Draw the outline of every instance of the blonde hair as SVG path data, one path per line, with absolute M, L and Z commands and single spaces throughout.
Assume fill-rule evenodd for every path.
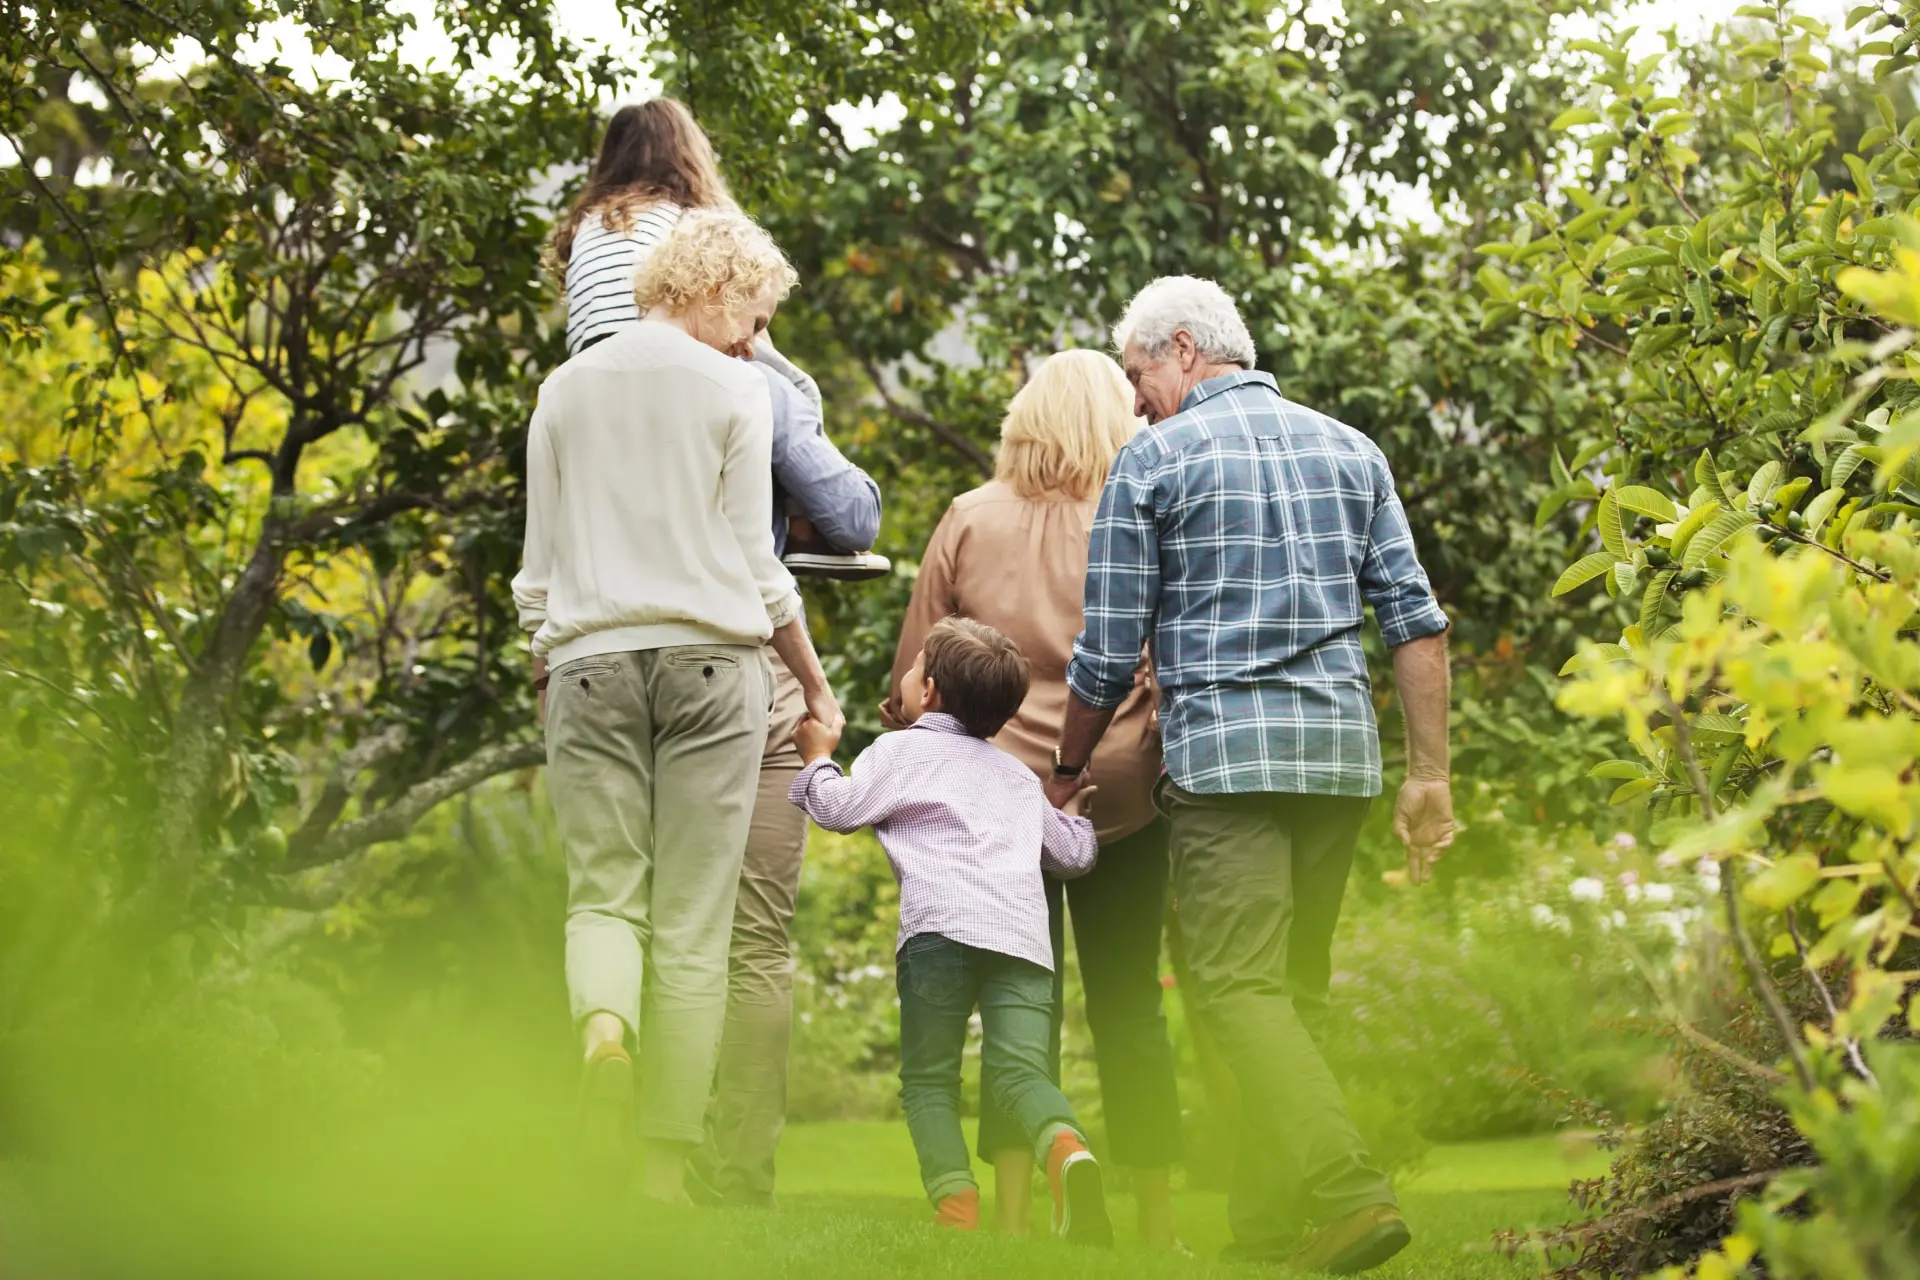
M 730 311 L 750 303 L 771 285 L 776 299 L 784 298 L 797 280 L 797 273 L 769 234 L 745 214 L 720 210 L 690 210 L 684 213 L 668 236 L 646 257 L 635 278 L 634 299 L 642 316 L 657 306 L 678 315 L 704 305 Z
M 1142 425 L 1133 412 L 1133 392 L 1117 362 L 1093 349 L 1071 349 L 1047 357 L 1010 403 L 1002 424 L 995 479 L 1009 483 L 1020 497 L 1032 499 L 1052 494 L 1085 500 L 1100 492 L 1114 457 Z

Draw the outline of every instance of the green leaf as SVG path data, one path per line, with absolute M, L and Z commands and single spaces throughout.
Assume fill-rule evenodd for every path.
M 1621 596 L 1631 595 L 1637 583 L 1638 573 L 1632 561 L 1623 560 L 1614 565 L 1612 571 L 1612 593 Z
M 1590 442 L 1582 447 L 1576 454 L 1569 466 L 1570 471 L 1577 473 L 1581 472 L 1594 461 L 1613 447 L 1614 441 L 1602 439 Z
M 1618 505 L 1614 494 L 1610 491 L 1600 499 L 1597 515 L 1598 531 L 1604 548 L 1617 558 L 1625 558 L 1628 554 Z
M 1783 465 L 1777 460 L 1770 460 L 1761 466 L 1750 480 L 1746 493 L 1748 505 L 1756 505 L 1767 498 L 1781 473 Z
M 1607 552 L 1597 552 L 1585 556 L 1562 573 L 1553 588 L 1551 594 L 1558 597 L 1578 588 L 1608 572 L 1616 561 L 1614 556 Z
M 1658 135 L 1670 137 L 1686 130 L 1694 124 L 1694 116 L 1685 112 L 1675 112 L 1662 116 L 1653 127 Z
M 1748 511 L 1730 510 L 1722 512 L 1705 525 L 1686 545 L 1683 563 L 1688 568 L 1698 567 L 1719 550 L 1738 532 L 1757 523 L 1757 518 Z
M 1627 485 L 1614 490 L 1613 495 L 1620 508 L 1634 513 L 1651 517 L 1660 522 L 1671 522 L 1677 519 L 1677 510 L 1672 500 L 1657 491 L 1645 486 Z
M 1641 761 L 1620 759 L 1611 759 L 1594 766 L 1589 772 L 1588 776 L 1595 779 L 1614 780 L 1629 780 L 1648 776 L 1645 764 Z
M 1817 858 L 1808 853 L 1795 853 L 1780 859 L 1760 874 L 1747 882 L 1743 889 L 1743 897 L 1766 910 L 1781 911 L 1789 907 L 1819 883 L 1821 864 Z
M 1587 645 L 1566 661 L 1557 673 L 1563 677 L 1587 668 L 1627 659 L 1632 655 L 1624 646 L 1612 642 Z
M 1498 302 L 1505 302 L 1511 298 L 1511 288 L 1507 276 L 1490 264 L 1483 264 L 1476 273 L 1476 279 L 1488 296 Z
M 1858 445 L 1849 445 L 1838 457 L 1833 464 L 1831 482 L 1834 486 L 1844 486 L 1858 469 L 1867 461 Z
M 1694 537 L 1702 527 L 1720 511 L 1720 503 L 1710 500 L 1693 509 L 1677 527 L 1671 541 L 1671 553 L 1677 559 L 1681 559 Z
M 1722 742 L 1744 740 L 1747 722 L 1737 717 L 1718 713 L 1705 713 L 1695 717 L 1690 730 L 1695 736 L 1704 740 Z
M 1810 537 L 1816 536 L 1828 518 L 1846 496 L 1844 489 L 1836 487 L 1828 489 L 1815 497 L 1808 505 L 1804 514 L 1806 522 L 1805 532 Z
M 1580 125 L 1600 122 L 1602 118 L 1599 112 L 1588 106 L 1577 106 L 1564 111 L 1553 120 L 1549 126 L 1550 131 L 1559 132 Z
M 1642 602 L 1639 624 L 1644 634 L 1652 635 L 1656 629 L 1670 584 L 1677 575 L 1677 570 L 1667 569 L 1655 574 L 1648 584 Z
M 1623 804 L 1655 789 L 1658 784 L 1654 779 L 1642 777 L 1624 783 L 1611 794 L 1609 803 L 1615 805 Z
M 1677 261 L 1670 251 L 1648 245 L 1637 245 L 1625 249 L 1607 259 L 1607 267 L 1613 270 L 1629 270 L 1647 267 L 1672 266 Z

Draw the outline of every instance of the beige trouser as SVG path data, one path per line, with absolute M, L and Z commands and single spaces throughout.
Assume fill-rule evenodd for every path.
M 635 1035 L 643 1068 L 638 1127 L 646 1139 L 698 1143 L 726 1002 L 729 934 L 772 695 L 771 673 L 759 647 L 711 645 L 608 654 L 571 661 L 553 672 L 548 693 L 548 781 L 570 874 L 565 964 L 572 1012 L 577 1021 L 601 1011 L 617 1014 Z
M 799 682 L 768 648 L 775 679 L 775 706 L 759 769 L 758 786 L 733 919 L 726 1016 L 706 1144 L 694 1162 L 692 1190 L 704 1200 L 762 1207 L 772 1203 L 776 1152 L 785 1120 L 794 966 L 790 937 L 807 833 L 806 815 L 788 799 L 789 787 L 803 765 L 792 735 L 807 711 Z

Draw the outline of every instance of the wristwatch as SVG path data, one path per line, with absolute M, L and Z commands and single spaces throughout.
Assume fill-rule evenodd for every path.
M 1060 749 L 1056 747 L 1053 754 L 1053 773 L 1056 778 L 1065 779 L 1077 778 L 1085 772 L 1085 766 L 1069 767 L 1063 763 Z

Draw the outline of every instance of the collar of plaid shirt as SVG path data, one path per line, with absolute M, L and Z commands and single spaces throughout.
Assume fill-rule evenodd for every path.
M 1448 627 L 1422 569 L 1385 458 L 1366 435 L 1281 396 L 1271 375 L 1248 369 L 1208 380 L 1188 393 L 1179 413 L 1141 432 L 1117 457 L 1090 538 L 1084 629 L 1068 670 L 1068 685 L 1088 707 L 1114 706 L 1127 692 L 1142 643 L 1151 635 L 1168 772 L 1180 787 L 1196 793 L 1271 792 L 1371 796 L 1381 791 L 1380 751 L 1360 628 L 1370 604 L 1390 648 Z

